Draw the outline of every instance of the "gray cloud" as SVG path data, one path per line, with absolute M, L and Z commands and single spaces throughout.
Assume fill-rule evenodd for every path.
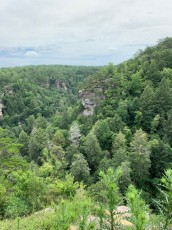
M 91 65 L 106 64 L 109 62 L 118 62 L 130 57 L 139 49 L 153 44 L 160 39 L 168 36 L 172 36 L 171 24 L 172 20 L 172 0 L 165 0 L 100 0 L 23 0 L 1 0 L 0 9 L 0 55 L 1 65 L 13 65 L 32 64 L 36 63 L 41 64 L 51 63 L 68 64 L 87 64 Z M 36 60 L 30 57 L 36 57 Z

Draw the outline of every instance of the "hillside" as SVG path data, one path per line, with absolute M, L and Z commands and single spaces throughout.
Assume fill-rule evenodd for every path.
M 25 216 L 50 206 L 55 207 L 55 212 L 49 221 L 45 219 L 41 224 L 41 229 L 69 229 L 69 225 L 73 223 L 83 229 L 111 229 L 105 220 L 109 221 L 111 226 L 118 225 L 115 221 L 114 212 L 119 205 L 127 205 L 130 209 L 130 214 L 127 218 L 132 224 L 129 229 L 156 229 L 168 229 L 172 220 L 172 102 L 172 38 L 167 38 L 162 40 L 156 45 L 139 52 L 131 59 L 116 66 L 110 64 L 104 67 L 42 66 L 36 66 L 9 68 L 0 69 L 1 100 L 0 111 L 0 213 L 1 219 L 10 219 Z M 91 228 L 86 221 L 91 214 L 100 219 L 99 226 L 94 218 Z M 1 222 L 0 229 L 9 229 L 5 222 Z M 119 223 L 119 229 L 124 229 Z M 150 218 L 146 218 L 149 212 Z M 31 229 L 27 225 L 25 229 Z M 162 212 L 158 211 L 160 206 Z
M 93 74 L 93 73 L 100 68 L 94 67 L 60 66 L 50 66 L 31 66 L 27 67 L 5 68 L 0 69 L 0 78 L 1 90 L 0 94 L 2 106 L 3 116 L 1 115 L 2 118 L 1 125 L 5 125 L 14 126 L 19 124 L 25 124 L 26 119 L 31 115 L 38 116 L 36 115 L 40 113 L 43 117 L 49 118 L 57 112 L 60 112 L 66 108 L 68 108 L 71 104 L 76 103 L 78 96 L 78 88 L 84 79 Z

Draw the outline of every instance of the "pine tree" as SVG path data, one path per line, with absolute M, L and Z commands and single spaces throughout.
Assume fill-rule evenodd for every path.
M 155 115 L 155 96 L 153 87 L 152 87 L 149 85 L 147 85 L 140 98 L 140 104 L 141 108 L 140 109 L 142 113 L 142 121 L 141 123 L 145 131 L 150 131 L 151 123 Z
M 130 144 L 130 149 L 129 158 L 130 158 L 132 173 L 131 171 L 132 178 L 136 185 L 140 187 L 142 187 L 149 177 L 149 171 L 151 164 L 150 157 L 150 153 L 151 153 L 146 133 L 144 132 L 140 129 L 139 131 L 138 129 L 134 135 L 133 140 Z

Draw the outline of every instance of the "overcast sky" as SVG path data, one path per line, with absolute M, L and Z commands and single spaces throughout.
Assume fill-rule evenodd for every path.
M 132 57 L 138 50 L 154 44 L 160 39 L 172 36 L 172 0 L 0 0 L 0 66 L 13 66 L 37 64 L 101 65 L 105 65 L 111 62 L 116 64 Z

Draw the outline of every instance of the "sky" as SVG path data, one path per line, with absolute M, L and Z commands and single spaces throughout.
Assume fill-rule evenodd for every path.
M 172 0 L 0 0 L 0 67 L 5 67 L 46 64 L 83 65 L 89 65 L 94 66 L 105 65 L 110 62 L 116 64 L 133 57 L 138 50 L 157 44 L 158 41 L 166 37 L 172 37 Z

